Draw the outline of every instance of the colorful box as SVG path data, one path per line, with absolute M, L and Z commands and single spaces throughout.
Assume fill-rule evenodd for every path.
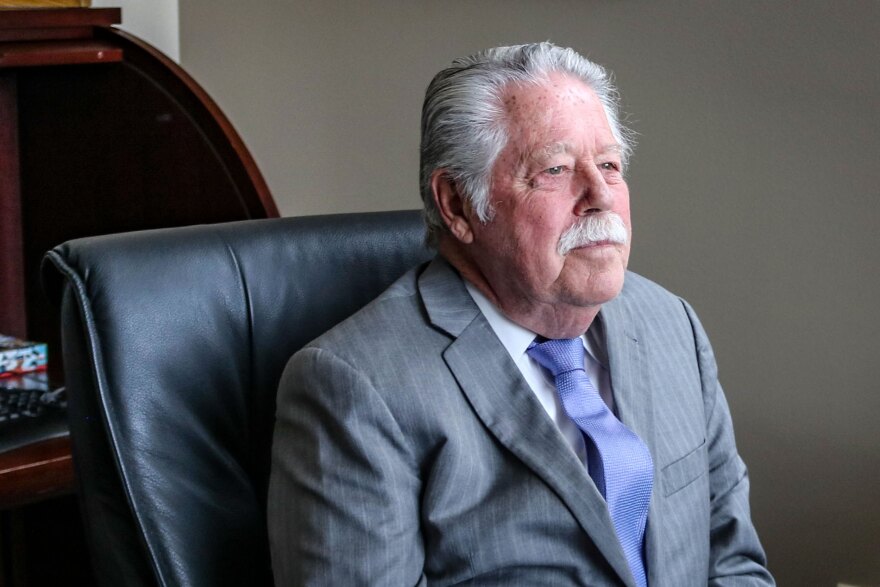
M 0 377 L 46 370 L 47 366 L 47 344 L 25 341 L 10 336 L 0 335 Z
M 40 391 L 50 391 L 51 389 L 48 373 L 44 371 L 33 372 L 21 375 L 15 375 L 9 374 L 0 378 L 0 392 L 7 391 L 37 390 Z

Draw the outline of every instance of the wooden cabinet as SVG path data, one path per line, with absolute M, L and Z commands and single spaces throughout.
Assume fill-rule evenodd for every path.
M 49 342 L 53 374 L 60 375 L 57 323 L 54 310 L 44 302 L 38 279 L 39 262 L 45 250 L 73 237 L 149 228 L 278 216 L 277 210 L 261 175 L 241 139 L 213 101 L 179 66 L 145 43 L 110 26 L 121 18 L 119 9 L 60 9 L 56 10 L 0 11 L 0 264 L 0 332 Z
M 38 271 L 44 251 L 71 238 L 124 231 L 279 216 L 277 209 L 258 168 L 241 139 L 212 99 L 174 62 L 140 40 L 111 26 L 120 22 L 120 9 L 72 9 L 0 10 L 0 333 L 49 343 L 50 376 L 63 382 L 58 311 L 43 296 Z M 69 439 L 57 430 L 43 439 L 35 438 L 13 451 L 0 452 L 0 510 L 7 510 L 74 491 Z M 0 586 L 10 570 L 0 568 Z M 0 544 L 8 550 L 8 536 Z

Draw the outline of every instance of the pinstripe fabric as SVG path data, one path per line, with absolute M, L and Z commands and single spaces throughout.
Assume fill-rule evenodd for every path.
M 277 585 L 540 585 L 601 587 L 635 585 L 604 500 L 471 299 L 457 274 L 442 259 L 407 275 L 373 303 L 293 356 L 279 387 L 268 514 L 274 571 Z M 706 336 L 689 307 L 649 281 L 628 273 L 622 295 L 603 307 L 595 326 L 603 330 L 619 419 L 645 442 L 656 465 L 645 540 L 650 586 L 772 585 L 748 511 L 748 479 L 733 442 L 731 425 Z

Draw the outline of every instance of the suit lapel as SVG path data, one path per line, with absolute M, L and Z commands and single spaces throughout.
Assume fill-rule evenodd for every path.
M 554 490 L 619 575 L 632 585 L 633 580 L 624 554 L 617 539 L 604 501 L 587 474 L 586 470 L 566 444 L 562 436 L 520 374 L 518 369 L 467 292 L 460 278 L 444 260 L 436 259 L 420 277 L 419 288 L 431 322 L 455 338 L 444 353 L 444 359 L 476 414 L 497 440 Z
M 613 301 L 604 305 L 599 315 L 604 334 L 616 411 L 620 420 L 636 433 L 648 447 L 654 459 L 654 470 L 653 489 L 646 531 L 646 562 L 649 584 L 656 584 L 659 580 L 655 573 L 659 570 L 660 537 L 659 533 L 660 523 L 657 504 L 660 479 L 656 454 L 654 396 L 650 380 L 644 346 L 640 340 L 641 336 L 626 300 L 625 290 Z

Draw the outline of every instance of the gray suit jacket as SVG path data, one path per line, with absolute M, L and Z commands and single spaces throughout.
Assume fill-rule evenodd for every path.
M 634 585 L 602 497 L 473 302 L 456 272 L 440 258 L 425 267 L 409 272 L 374 302 L 297 353 L 284 372 L 279 390 L 268 514 L 276 585 Z M 688 304 L 647 280 L 629 272 L 621 295 L 600 310 L 618 415 L 649 445 L 656 468 L 646 536 L 647 567 L 650 586 L 725 585 L 773 585 L 749 513 L 747 472 L 736 451 L 728 408 L 717 378 L 714 358 L 704 331 Z

